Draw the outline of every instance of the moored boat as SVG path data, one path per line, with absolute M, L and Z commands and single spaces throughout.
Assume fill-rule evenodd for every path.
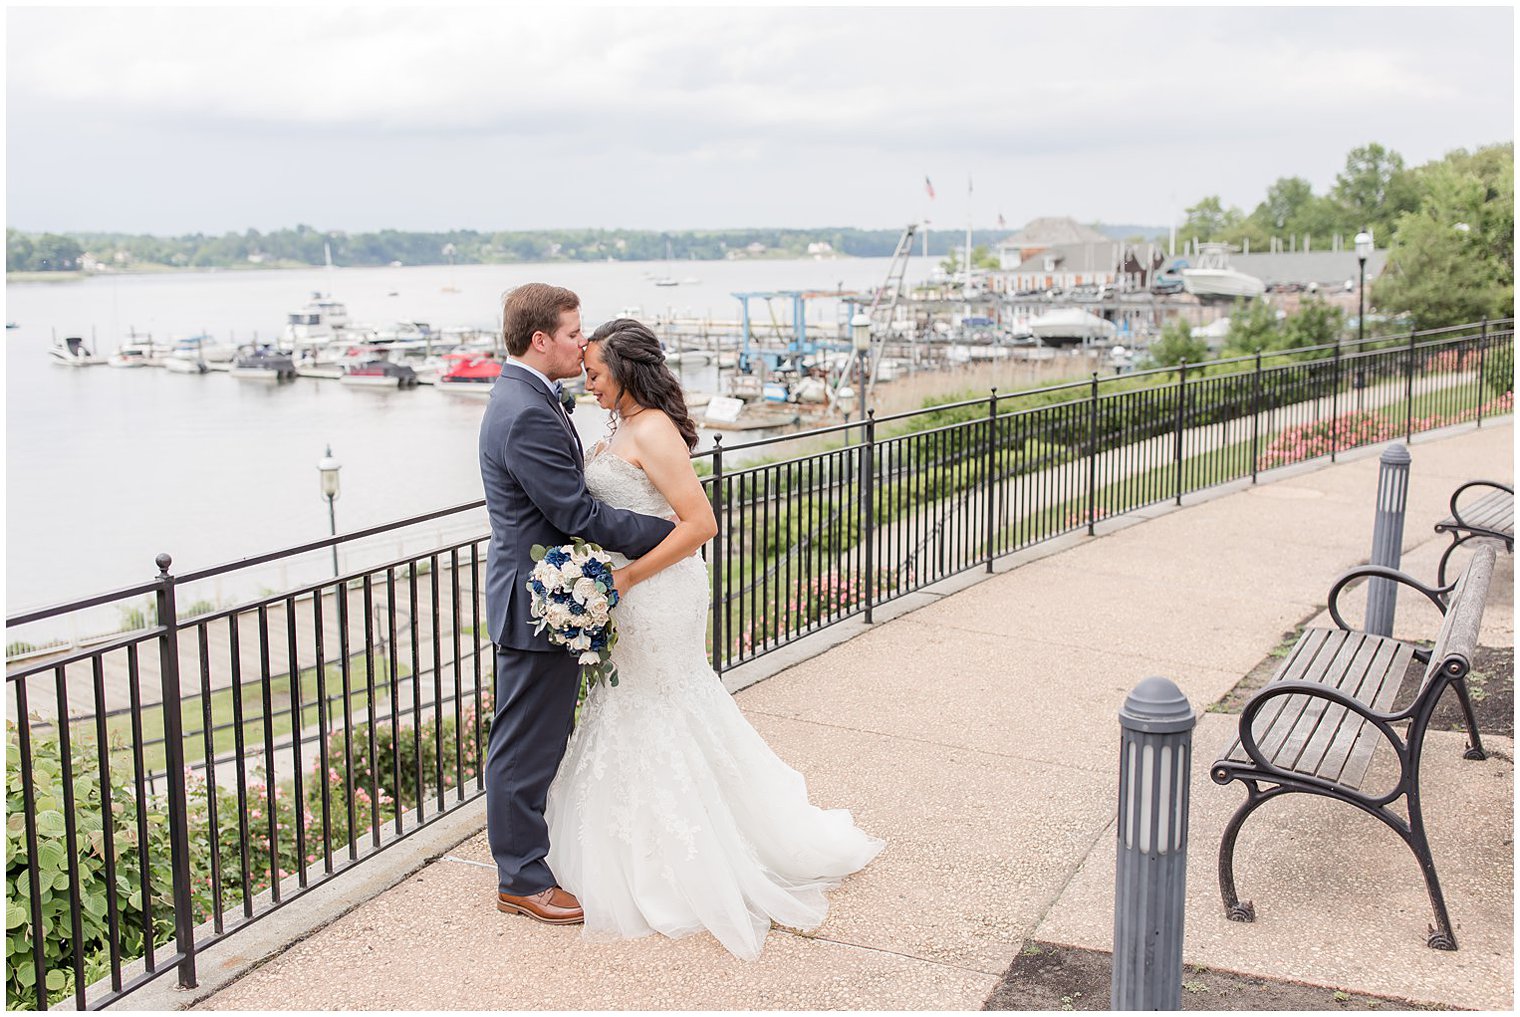
M 106 362 L 104 358 L 98 357 L 84 345 L 83 338 L 76 336 L 67 336 L 60 342 L 56 340 L 49 350 L 49 355 L 54 363 L 72 367 L 82 367 L 98 365 Z
M 418 385 L 418 379 L 415 371 L 409 366 L 393 363 L 384 359 L 373 359 L 348 368 L 339 380 L 343 384 L 362 387 L 413 388 Z
M 502 363 L 492 355 L 458 352 L 447 356 L 448 369 L 436 379 L 436 387 L 442 390 L 472 394 L 488 395 L 502 370 Z
M 297 376 L 295 365 L 289 354 L 264 346 L 236 358 L 229 373 L 238 378 L 245 380 L 282 382 L 292 380 Z

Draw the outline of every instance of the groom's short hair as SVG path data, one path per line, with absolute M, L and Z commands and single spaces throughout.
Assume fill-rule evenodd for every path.
M 532 335 L 539 330 L 551 335 L 558 329 L 562 312 L 577 310 L 580 305 L 578 295 L 569 289 L 542 283 L 528 283 L 515 288 L 505 296 L 503 306 L 503 340 L 508 353 L 514 357 L 523 355 L 529 349 Z

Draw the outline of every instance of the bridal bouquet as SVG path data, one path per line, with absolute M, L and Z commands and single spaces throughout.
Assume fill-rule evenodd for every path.
M 547 631 L 550 642 L 562 646 L 578 657 L 583 682 L 603 681 L 612 686 L 617 686 L 616 666 L 609 659 L 618 637 L 610 612 L 619 599 L 613 583 L 611 557 L 600 547 L 576 537 L 572 544 L 554 547 L 532 546 L 531 555 L 536 564 L 526 585 L 531 597 L 530 613 L 536 620 L 535 634 Z

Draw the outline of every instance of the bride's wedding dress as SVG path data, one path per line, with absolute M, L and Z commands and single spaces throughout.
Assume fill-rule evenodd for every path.
M 869 862 L 885 844 L 858 829 L 845 809 L 821 810 L 808 802 L 804 778 L 775 755 L 746 720 L 710 666 L 704 649 L 709 595 L 705 562 L 695 555 L 660 572 L 634 587 L 616 608 L 618 685 L 592 687 L 548 795 L 549 865 L 561 885 L 581 899 L 587 938 L 635 937 L 655 931 L 674 938 L 707 929 L 732 953 L 750 960 L 758 956 L 771 922 L 804 930 L 819 926 L 828 911 L 824 891 Z M 609 451 L 597 450 L 586 465 L 585 481 L 592 495 L 610 505 L 670 517 L 673 510 L 640 468 Z

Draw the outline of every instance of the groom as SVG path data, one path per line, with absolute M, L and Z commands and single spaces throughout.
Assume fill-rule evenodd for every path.
M 649 552 L 674 528 L 670 521 L 610 507 L 593 499 L 584 484 L 582 446 L 561 400 L 558 381 L 581 374 L 583 343 L 577 294 L 563 288 L 532 282 L 508 292 L 503 304 L 503 334 L 509 358 L 493 388 L 480 431 L 479 458 L 492 534 L 485 582 L 489 632 L 496 647 L 495 707 L 485 770 L 488 837 L 499 875 L 498 909 L 555 924 L 580 923 L 583 910 L 574 896 L 559 887 L 545 860 L 549 845 L 544 814 L 548 789 L 563 755 L 572 727 L 579 683 L 577 657 L 534 632 L 525 583 L 534 566 L 529 553 L 533 545 L 560 546 L 576 536 L 635 558 Z

